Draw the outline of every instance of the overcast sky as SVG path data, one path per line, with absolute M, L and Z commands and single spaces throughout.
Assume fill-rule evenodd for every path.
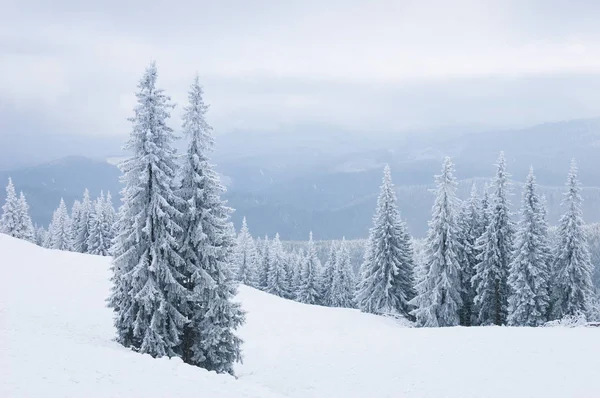
M 572 118 L 600 116 L 600 1 L 507 0 L 463 1 L 256 0 L 222 1 L 185 0 L 157 1 L 2 0 L 0 19 L 0 132 L 37 131 L 41 133 L 126 134 L 137 82 L 150 60 L 157 60 L 160 83 L 180 106 L 185 100 L 186 87 L 198 71 L 205 87 L 206 101 L 211 104 L 210 121 L 220 133 L 232 130 L 285 130 L 296 125 L 319 124 L 361 131 L 402 131 L 406 129 L 456 125 L 491 127 L 523 125 Z M 182 106 L 174 111 L 174 125 Z

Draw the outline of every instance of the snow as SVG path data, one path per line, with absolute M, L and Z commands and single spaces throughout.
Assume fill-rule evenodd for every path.
M 130 351 L 113 341 L 115 333 L 112 323 L 112 311 L 106 307 L 104 302 L 109 293 L 109 258 L 46 249 L 0 234 L 0 383 L 0 397 L 189 397 L 242 398 L 282 397 L 250 382 L 237 380 L 227 375 L 220 375 L 187 365 L 177 359 L 156 359 Z
M 423 329 L 403 327 L 394 320 L 347 309 L 319 307 L 293 302 L 242 286 L 238 298 L 247 312 L 247 323 L 239 332 L 244 341 L 244 363 L 235 367 L 239 380 L 182 364 L 180 360 L 156 359 L 129 351 L 113 341 L 112 311 L 104 306 L 109 287 L 109 258 L 44 249 L 0 234 L 0 397 L 103 397 L 126 396 L 162 397 L 180 396 L 229 397 L 345 397 L 532 397 L 597 396 L 595 381 L 600 364 L 598 329 L 581 327 L 527 328 L 496 327 Z

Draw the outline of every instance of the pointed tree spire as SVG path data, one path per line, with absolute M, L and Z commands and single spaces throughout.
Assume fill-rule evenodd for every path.
M 286 261 L 280 238 L 278 233 L 277 233 L 271 244 L 269 253 L 270 257 L 267 276 L 267 285 L 266 292 L 275 295 L 286 298 L 290 295 L 288 283 L 288 279 L 284 262 Z
M 75 230 L 73 246 L 75 251 L 88 254 L 89 250 L 87 243 L 89 238 L 94 209 L 94 203 L 91 201 L 88 189 L 86 187 L 79 209 L 78 218 L 74 226 Z
M 461 295 L 462 299 L 462 306 L 460 314 L 461 319 L 460 324 L 464 326 L 470 326 L 476 324 L 476 317 L 473 310 L 473 303 L 476 292 L 471 282 L 471 280 L 475 272 L 475 268 L 478 262 L 477 257 L 479 253 L 476 246 L 476 241 L 483 233 L 484 228 L 481 203 L 478 197 L 476 184 L 473 183 L 471 189 L 470 196 L 462 205 L 458 222 L 460 230 L 460 242 L 461 246 L 460 251 L 461 277 L 462 291 Z
M 61 198 L 59 206 L 55 211 L 48 231 L 47 241 L 45 247 L 53 249 L 68 251 L 73 250 L 73 241 L 71 225 L 71 221 L 63 198 Z
M 333 307 L 355 308 L 355 294 L 356 284 L 353 270 L 351 268 L 350 257 L 345 238 L 343 237 L 336 255 L 336 261 L 333 273 L 331 286 L 330 301 L 329 305 Z
M 549 283 L 549 272 L 547 258 L 549 246 L 545 216 L 542 203 L 539 198 L 533 168 L 531 168 L 528 175 L 522 197 L 521 214 L 516 235 L 516 242 L 514 255 L 510 267 L 508 281 L 510 291 L 508 301 L 508 324 L 514 326 L 539 326 L 547 321 L 547 313 L 550 301 L 548 293 Z
M 301 273 L 300 284 L 298 289 L 297 300 L 303 303 L 310 304 L 318 304 L 321 302 L 319 281 L 319 275 L 318 273 L 321 267 L 316 251 L 315 245 L 313 239 L 313 235 L 311 230 L 309 237 L 307 253 L 299 271 Z
M 258 283 L 258 277 L 257 272 L 259 259 L 255 243 L 249 231 L 247 224 L 246 217 L 244 217 L 242 221 L 242 226 L 237 237 L 237 242 L 235 252 L 234 270 L 237 275 L 237 280 L 241 283 L 253 287 L 257 287 Z
M 461 293 L 462 287 L 458 252 L 461 247 L 459 240 L 459 231 L 457 218 L 458 202 L 456 195 L 457 182 L 454 176 L 454 165 L 448 156 L 443 163 L 441 175 L 436 176 L 437 187 L 427 239 L 427 247 L 425 267 L 425 273 L 417 288 L 417 295 L 412 302 L 417 308 L 413 312 L 419 325 L 427 327 L 454 326 L 459 324 L 462 305 Z
M 20 238 L 26 240 L 30 242 L 35 243 L 35 231 L 29 212 L 29 207 L 24 194 L 21 190 L 19 197 L 18 203 L 19 209 L 19 217 L 21 233 L 20 234 Z
M 323 267 L 321 272 L 320 279 L 321 294 L 322 305 L 327 306 L 331 306 L 332 301 L 332 289 L 333 277 L 335 272 L 335 268 L 337 261 L 337 253 L 338 249 L 335 241 L 331 241 L 329 254 L 326 262 Z
M 4 233 L 10 236 L 17 237 L 20 235 L 19 204 L 14 185 L 10 176 L 6 188 L 6 197 L 4 205 L 2 207 L 2 215 L 0 221 L 0 232 Z
M 89 230 L 89 235 L 86 243 L 87 247 L 88 253 L 95 255 L 108 256 L 111 245 L 111 231 L 112 227 L 108 219 L 108 215 L 106 211 L 106 205 L 103 192 L 100 195 L 94 203 L 94 210 L 91 215 Z
M 226 191 L 208 158 L 213 146 L 212 129 L 205 119 L 208 108 L 203 99 L 203 90 L 196 75 L 188 94 L 188 101 L 183 117 L 183 131 L 190 141 L 182 172 L 181 185 L 177 193 L 180 200 L 182 213 L 180 224 L 183 230 L 179 251 L 183 260 L 182 276 L 183 284 L 187 291 L 181 311 L 190 321 L 185 325 L 182 338 L 182 357 L 185 362 L 219 373 L 233 373 L 233 364 L 241 359 L 241 339 L 233 333 L 244 322 L 244 314 L 240 303 L 232 301 L 238 288 L 232 271 L 235 243 L 235 230 L 230 220 L 232 211 L 220 197 Z
M 266 234 L 264 238 L 261 242 L 260 247 L 260 256 L 258 264 L 258 273 L 257 271 L 258 279 L 258 288 L 266 292 L 268 284 L 268 279 L 269 265 L 271 261 L 271 242 Z
M 472 281 L 476 291 L 474 302 L 478 315 L 478 322 L 483 325 L 502 325 L 506 323 L 508 300 L 508 288 L 507 281 L 513 249 L 514 224 L 511 220 L 510 203 L 508 199 L 509 191 L 509 175 L 506 170 L 506 164 L 503 151 L 501 152 L 497 165 L 497 170 L 494 185 L 494 192 L 488 213 L 489 219 L 485 232 L 477 241 L 477 249 L 479 250 L 478 261 Z
M 124 186 L 123 204 L 119 213 L 119 229 L 113 250 L 113 289 L 109 304 L 116 311 L 115 323 L 118 341 L 126 347 L 132 347 L 141 353 L 147 353 L 154 357 L 173 356 L 179 352 L 184 325 L 189 321 L 183 312 L 182 305 L 187 302 L 187 290 L 182 281 L 181 273 L 184 262 L 180 255 L 178 237 L 184 231 L 177 222 L 182 216 L 178 208 L 181 204 L 173 191 L 173 184 L 176 179 L 176 153 L 172 144 L 175 137 L 172 130 L 167 124 L 173 106 L 168 96 L 156 85 L 158 74 L 156 66 L 153 62 L 146 70 L 138 85 L 137 99 L 130 137 L 125 147 L 132 156 L 120 164 Z
M 383 180 L 376 210 L 366 250 L 356 297 L 358 306 L 362 311 L 377 314 L 395 314 L 408 317 L 412 307 L 409 303 L 415 296 L 413 272 L 414 268 L 413 253 L 408 232 L 405 224 L 401 219 L 396 204 L 397 199 L 392 181 L 390 168 L 387 164 L 384 169 Z
M 552 314 L 554 319 L 559 319 L 565 316 L 581 313 L 589 316 L 590 308 L 590 302 L 593 296 L 593 290 L 591 277 L 593 268 L 591 262 L 589 249 L 584 227 L 582 212 L 582 198 L 580 194 L 580 184 L 578 180 L 578 170 L 575 160 L 573 160 L 566 184 L 567 188 L 563 203 L 566 212 L 560 218 L 558 228 L 558 242 L 554 250 L 555 258 L 553 266 L 553 303 Z

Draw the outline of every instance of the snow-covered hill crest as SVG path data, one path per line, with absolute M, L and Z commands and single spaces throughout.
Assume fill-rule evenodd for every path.
M 247 312 L 247 323 L 239 332 L 244 341 L 244 363 L 236 367 L 239 380 L 186 365 L 177 359 L 156 359 L 127 350 L 113 341 L 112 312 L 104 306 L 110 285 L 109 258 L 49 250 L 0 234 L 0 397 L 202 397 L 219 398 L 274 397 L 323 398 L 418 397 L 593 397 L 598 395 L 595 380 L 600 364 L 600 348 L 597 328 L 510 328 L 504 327 L 419 329 L 403 327 L 394 320 L 361 313 L 356 310 L 319 307 L 292 302 L 242 286 L 238 296 Z

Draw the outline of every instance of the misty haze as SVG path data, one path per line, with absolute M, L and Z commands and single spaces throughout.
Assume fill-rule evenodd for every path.
M 600 364 L 600 166 L 600 3 L 585 0 L 568 3 L 505 0 L 477 1 L 334 0 L 293 2 L 276 0 L 100 2 L 6 0 L 0 8 L 0 184 L 0 268 L 0 397 L 204 396 L 209 397 L 599 397 L 594 381 Z

